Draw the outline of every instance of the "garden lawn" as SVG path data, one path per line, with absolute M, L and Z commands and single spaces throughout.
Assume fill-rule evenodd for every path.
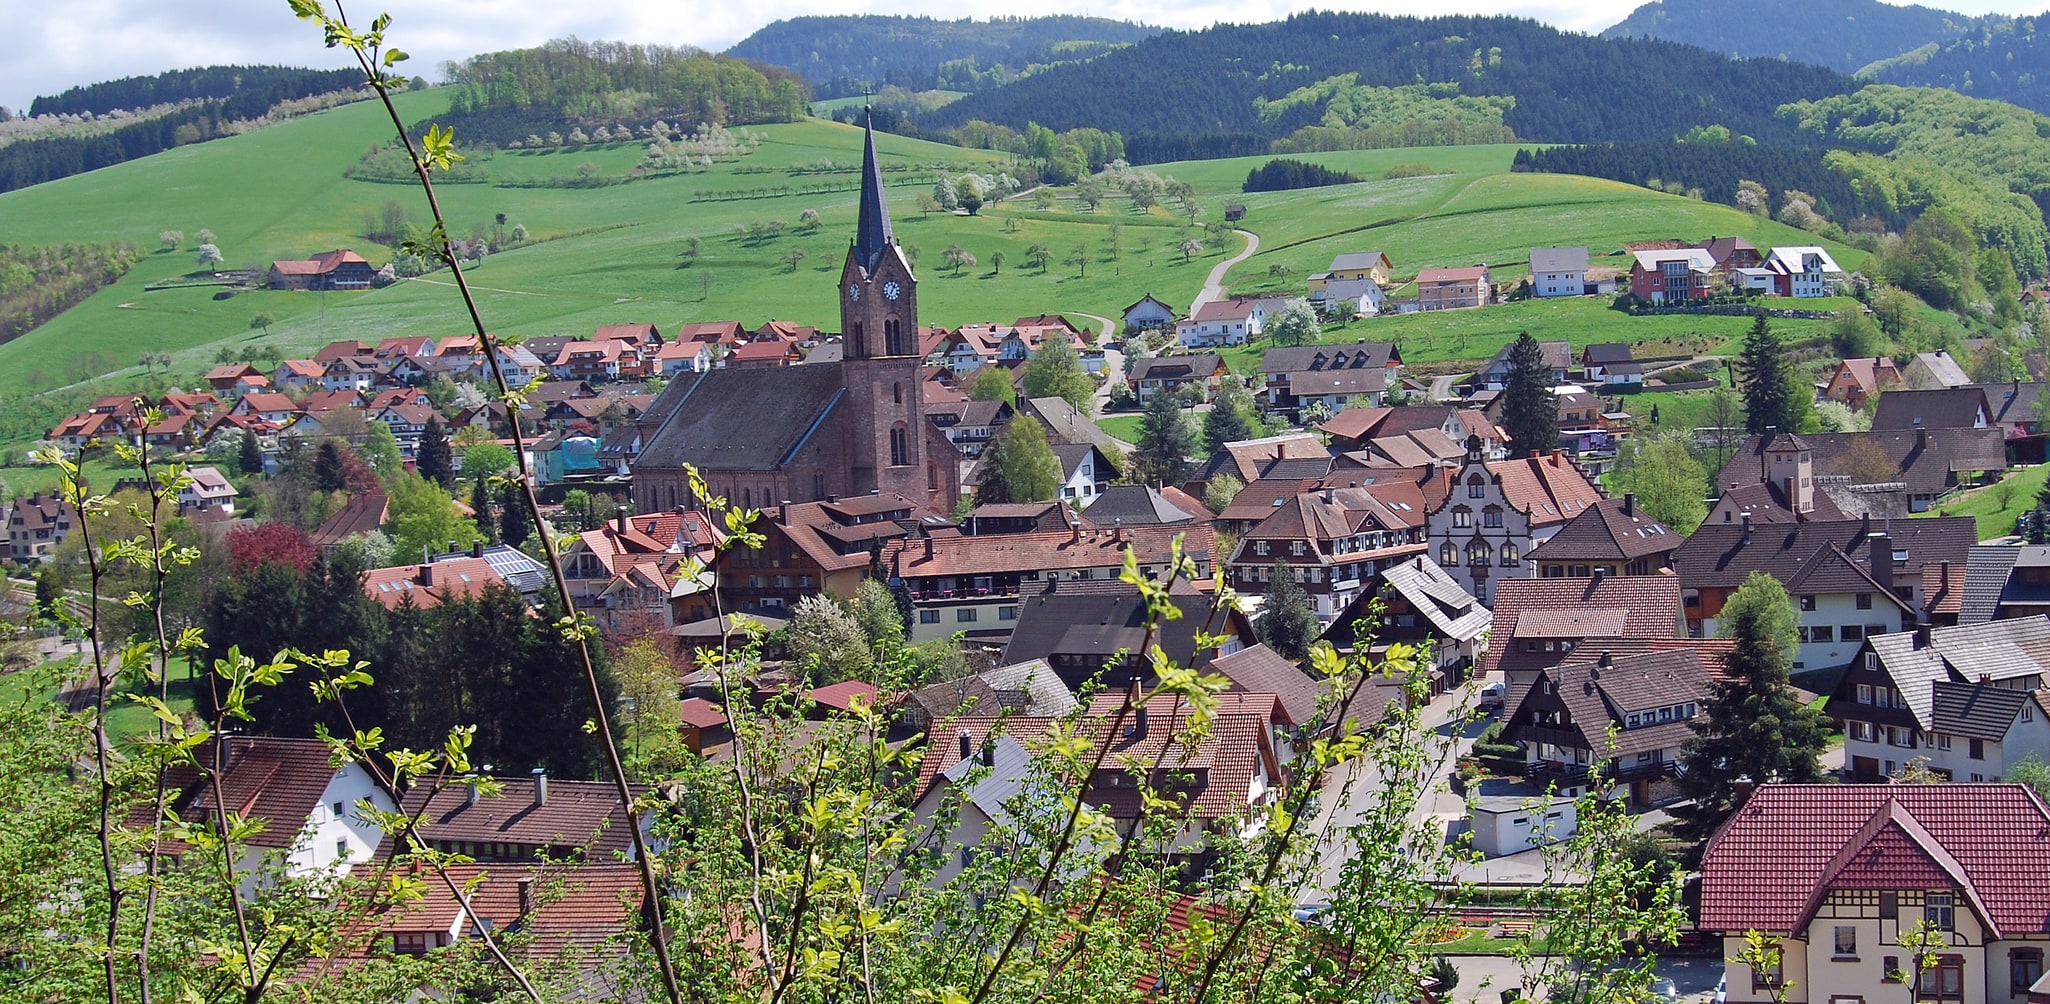
M 1143 415 L 1136 413 L 1121 413 L 1098 418 L 1096 424 L 1108 434 L 1127 443 L 1138 444 Z
M 2037 493 L 2041 491 L 2050 475 L 2050 463 L 2011 471 L 2000 483 L 1969 491 L 1945 500 L 1922 515 L 1969 515 L 1975 518 L 1979 539 L 1985 540 L 2014 534 L 2017 518 L 2033 507 Z

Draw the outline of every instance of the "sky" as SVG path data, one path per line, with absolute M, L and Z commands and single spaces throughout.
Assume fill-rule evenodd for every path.
M 292 18 L 286 0 L 69 0 L 57 3 L 15 0 L 0 33 L 0 105 L 24 110 L 35 96 L 90 82 L 212 64 L 274 64 L 331 67 L 351 65 L 336 52 L 325 50 L 318 31 Z M 555 0 L 389 0 L 364 0 L 350 14 L 366 19 L 381 10 L 393 14 L 392 40 L 412 55 L 411 72 L 438 81 L 440 63 L 481 52 L 528 46 L 559 37 L 697 46 L 718 52 L 773 20 L 809 14 L 885 13 L 953 18 L 1018 13 L 1018 6 L 998 0 L 904 0 L 884 6 L 849 0 L 755 0 L 745 3 L 707 3 L 678 0 L 606 0 L 586 3 Z M 1177 28 L 1201 28 L 1220 21 L 1263 22 L 1309 8 L 1418 13 L 1420 8 L 1350 0 L 1041 0 L 1030 12 L 1090 14 Z M 1428 6 L 1430 13 L 1508 14 L 1533 18 L 1567 29 L 1592 33 L 1618 21 L 1635 5 L 1629 0 L 1598 4 L 1568 0 L 1443 0 Z M 2041 11 L 2044 0 L 1933 0 L 1928 4 L 1969 14 Z

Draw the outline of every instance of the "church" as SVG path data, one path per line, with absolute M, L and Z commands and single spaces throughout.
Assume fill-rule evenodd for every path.
M 725 368 L 678 376 L 644 412 L 637 425 L 643 448 L 631 471 L 636 510 L 650 512 L 695 505 L 685 468 L 696 468 L 713 493 L 749 509 L 882 491 L 950 513 L 959 496 L 956 449 L 925 417 L 921 392 L 916 279 L 892 232 L 871 124 L 866 134 L 857 227 L 839 282 L 841 361 L 761 368 Z

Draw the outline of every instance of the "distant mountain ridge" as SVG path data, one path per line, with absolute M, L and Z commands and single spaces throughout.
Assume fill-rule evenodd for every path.
M 1030 66 L 1085 58 L 1158 34 L 1158 28 L 1103 18 L 1063 15 L 1006 18 L 942 20 L 926 17 L 871 15 L 829 16 L 796 17 L 771 23 L 731 47 L 725 54 L 791 70 L 809 80 L 821 98 L 849 96 L 889 84 L 912 91 L 933 89 L 978 90 L 1017 77 Z
M 1600 34 L 1604 39 L 1653 38 L 1690 44 L 1735 57 L 1771 57 L 1815 64 L 1877 82 L 1952 89 L 1973 97 L 2005 101 L 2050 114 L 2050 40 L 2037 38 L 2043 16 L 1966 15 L 1920 6 L 1897 6 L 1876 0 L 1812 0 L 1796 9 L 1774 0 L 1652 0 Z
M 1294 98 L 1353 73 L 1352 85 L 1385 88 L 1456 84 L 1459 95 L 1514 97 L 1502 120 L 1521 140 L 1571 143 L 1669 138 L 1693 127 L 1718 124 L 1762 142 L 1801 143 L 1792 125 L 1775 114 L 1780 103 L 1853 91 L 1858 82 L 1828 69 L 1778 60 L 1735 61 L 1695 47 L 1657 40 L 1603 39 L 1564 32 L 1528 19 L 1501 17 L 1420 18 L 1348 13 L 1305 13 L 1277 22 L 1164 33 L 1090 61 L 1057 67 L 994 90 L 978 93 L 917 118 L 921 130 L 949 129 L 979 119 L 1021 130 L 1032 121 L 1058 131 L 1087 126 L 1120 132 L 1134 162 L 1267 153 L 1271 142 L 1325 122 L 1330 102 Z

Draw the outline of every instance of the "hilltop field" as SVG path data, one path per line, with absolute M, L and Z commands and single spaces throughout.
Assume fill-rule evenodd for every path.
M 457 237 L 523 225 L 531 239 L 466 270 L 494 331 L 527 336 L 582 333 L 604 323 L 785 319 L 830 328 L 837 322 L 833 280 L 853 225 L 859 130 L 815 120 L 735 130 L 760 139 L 747 154 L 696 172 L 593 187 L 532 187 L 536 178 L 621 175 L 641 158 L 637 141 L 546 152 L 502 151 L 465 167 L 486 179 L 440 189 Z M 1519 278 L 1531 245 L 1587 244 L 1601 260 L 1627 240 L 1738 234 L 1760 245 L 1814 242 L 1803 232 L 1728 208 L 1601 180 L 1509 172 L 1512 145 L 1303 154 L 1303 158 L 1371 180 L 1331 188 L 1239 195 L 1240 183 L 1265 157 L 1165 164 L 1144 168 L 1195 186 L 1205 223 L 1241 202 L 1261 248 L 1227 277 L 1233 292 L 1300 290 L 1302 279 L 1345 251 L 1386 250 L 1403 278 L 1422 267 L 1490 263 L 1499 281 Z M 425 216 L 415 188 L 343 176 L 389 133 L 379 107 L 361 103 L 0 196 L 0 243 L 123 240 L 156 249 L 160 231 L 212 229 L 231 268 L 351 246 L 379 265 L 392 255 L 362 235 L 390 202 Z M 919 212 L 917 197 L 939 172 L 1002 172 L 1006 155 L 879 134 L 888 177 L 898 236 L 920 265 L 922 322 L 949 326 L 1053 311 L 1111 319 L 1146 292 L 1185 308 L 1217 262 L 1243 249 L 1243 239 L 1226 235 L 1186 262 L 1176 247 L 1192 235 L 1190 220 L 1174 201 L 1140 213 L 1114 191 L 1091 213 L 1066 190 L 1046 209 L 1027 192 L 972 215 Z M 216 286 L 145 290 L 193 271 L 192 238 L 179 250 L 154 250 L 123 279 L 44 326 L 0 347 L 0 420 L 27 396 L 50 402 L 117 387 L 145 353 L 170 355 L 173 376 L 194 381 L 222 352 L 265 342 L 290 358 L 335 339 L 454 334 L 466 325 L 446 272 L 363 293 L 244 291 L 225 298 Z M 1485 359 L 1520 328 L 1574 342 L 1673 339 L 1721 344 L 1743 331 L 1742 317 L 1630 318 L 1590 299 L 1358 322 L 1332 337 L 1400 340 L 1409 360 Z M 400 95 L 408 120 L 431 117 L 446 105 L 439 91 Z M 7 463 L 17 463 L 26 423 L 6 423 Z M 784 221 L 781 237 L 755 240 L 740 232 L 756 222 Z M 976 257 L 975 266 L 954 270 L 942 257 L 955 244 Z M 1419 163 L 1438 173 L 1388 180 L 1389 168 Z M 782 186 L 832 191 L 746 198 L 751 191 Z M 1032 245 L 1051 251 L 1044 270 L 1027 265 Z M 1863 253 L 1836 247 L 1840 262 L 1855 269 Z M 271 316 L 268 333 L 250 326 L 259 313 Z M 818 213 L 815 230 L 799 225 L 806 209 Z M 1110 224 L 1122 224 L 1115 252 L 1109 246 Z M 692 237 L 701 243 L 694 263 L 684 253 Z

